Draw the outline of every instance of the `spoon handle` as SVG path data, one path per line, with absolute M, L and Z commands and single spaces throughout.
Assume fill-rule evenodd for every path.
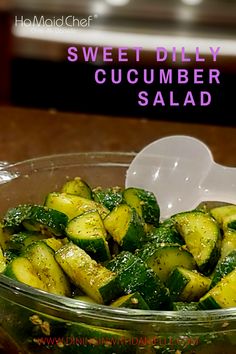
M 206 200 L 226 202 L 236 204 L 236 169 L 234 168 L 223 166 L 214 162 L 213 162 L 209 171 L 205 178 L 202 182 L 200 187 L 202 200 Z

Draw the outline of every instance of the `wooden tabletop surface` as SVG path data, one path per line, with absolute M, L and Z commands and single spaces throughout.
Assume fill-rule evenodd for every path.
M 52 111 L 43 111 L 18 108 L 0 107 L 0 160 L 3 161 L 15 162 L 30 158 L 53 154 L 86 151 L 133 151 L 137 152 L 151 142 L 162 137 L 177 134 L 193 136 L 201 140 L 208 145 L 212 152 L 216 162 L 230 166 L 236 167 L 236 127 L 230 127 L 162 121 L 159 120 L 153 121 L 142 119 L 95 116 L 83 114 L 60 113 Z

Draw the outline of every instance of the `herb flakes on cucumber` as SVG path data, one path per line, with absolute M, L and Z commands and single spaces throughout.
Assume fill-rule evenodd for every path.
M 220 250 L 221 242 L 219 226 L 213 218 L 207 214 L 203 212 L 194 210 L 194 211 L 180 213 L 175 215 L 172 217 L 175 223 L 177 229 L 180 233 L 184 240 L 189 251 L 193 256 L 197 264 L 199 269 L 203 274 L 208 275 L 212 272 L 219 258 L 220 254 Z
M 5 216 L 3 220 L 3 224 L 5 228 L 8 228 L 13 230 L 17 230 L 23 227 L 30 231 L 38 231 L 42 233 L 52 235 L 59 236 L 63 235 L 64 231 L 66 225 L 68 220 L 67 216 L 63 213 L 59 211 L 43 206 L 39 205 L 20 205 L 16 207 L 9 209 Z
M 159 222 L 160 212 L 158 202 L 152 193 L 139 188 L 103 187 L 90 187 L 81 177 L 75 177 L 64 184 L 59 191 L 50 191 L 46 197 L 44 205 L 36 205 L 28 204 L 15 206 L 6 212 L 0 228 L 0 272 L 18 281 L 53 294 L 77 298 L 76 294 L 80 293 L 79 301 L 90 301 L 115 307 L 123 307 L 139 309 L 187 311 L 188 310 L 224 308 L 236 306 L 236 205 L 226 205 L 205 210 L 196 210 L 179 213 L 164 221 Z

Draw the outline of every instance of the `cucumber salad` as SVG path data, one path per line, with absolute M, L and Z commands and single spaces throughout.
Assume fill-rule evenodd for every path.
M 227 205 L 210 208 L 202 208 L 179 213 L 164 221 L 160 221 L 160 208 L 153 193 L 139 188 L 129 188 L 125 189 L 118 187 L 103 188 L 99 187 L 91 188 L 80 176 L 66 182 L 59 191 L 48 193 L 41 205 L 28 204 L 15 206 L 8 210 L 2 220 L 0 234 L 0 272 L 6 276 L 43 291 L 84 301 L 118 307 L 147 310 L 180 310 L 185 311 L 206 310 L 236 307 L 236 205 Z

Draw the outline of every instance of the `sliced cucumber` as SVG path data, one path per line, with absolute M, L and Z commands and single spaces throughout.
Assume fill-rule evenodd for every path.
M 20 205 L 7 211 L 0 229 L 0 272 L 27 284 L 52 293 L 101 304 L 107 304 L 113 307 L 121 307 L 158 310 L 176 310 L 181 311 L 203 309 L 224 308 L 236 306 L 236 218 L 236 205 L 206 205 L 203 210 L 198 209 L 177 214 L 163 222 L 159 222 L 160 210 L 154 194 L 139 188 L 104 188 L 98 187 L 93 190 L 79 176 L 64 184 L 60 192 L 49 193 L 44 205 Z M 87 325 L 80 331 L 92 333 L 99 338 L 101 330 Z M 92 343 L 91 347 L 86 344 L 81 352 L 102 352 Z M 68 346 L 62 349 L 65 354 L 81 351 L 78 347 L 72 348 Z M 105 353 L 114 353 L 114 348 L 105 345 Z M 163 349 L 152 347 L 157 352 Z M 200 297 L 200 304 L 195 303 Z M 140 347 L 133 352 L 140 352 Z M 172 300 L 176 302 L 172 307 Z
M 11 235 L 8 244 L 7 242 L 8 248 L 8 250 L 10 250 L 19 255 L 25 247 L 26 247 L 31 243 L 36 241 L 45 239 L 46 236 L 38 232 L 23 231 L 16 234 Z
M 225 308 L 236 307 L 236 269 L 235 269 L 226 276 L 222 278 L 220 282 L 217 283 L 215 287 L 214 287 L 203 296 L 200 300 L 199 304 L 200 308 L 205 309 L 210 309 Z
M 166 243 L 173 244 L 184 245 L 184 242 L 182 238 L 179 233 L 171 222 L 165 222 L 161 224 L 160 224 L 158 228 L 153 229 L 149 234 L 147 238 L 150 241 L 154 241 L 157 243 Z
M 224 277 L 236 268 L 236 249 L 230 253 L 223 259 L 219 260 L 219 261 L 214 272 L 214 273 L 211 284 L 211 288 L 212 288 Z
M 222 206 L 214 208 L 210 210 L 211 215 L 213 216 L 218 223 L 222 229 L 226 230 L 229 227 L 235 229 L 236 227 L 236 205 L 225 205 L 227 206 Z
M 153 269 L 153 270 L 164 283 L 173 269 L 179 266 L 181 266 L 186 268 L 192 270 L 196 268 L 196 264 L 194 259 L 192 255 L 187 251 L 181 248 L 181 246 L 168 244 L 157 244 L 153 242 L 147 244 L 137 252 L 137 255 L 146 263 L 149 268 Z
M 112 307 L 121 307 L 137 309 L 141 309 L 146 310 L 150 309 L 149 307 L 142 297 L 139 292 L 135 292 L 135 293 L 124 295 L 119 298 L 113 302 L 111 304 Z
M 224 219 L 223 224 L 223 230 L 227 231 L 228 230 L 235 230 L 236 232 L 236 211 L 234 214 L 230 215 Z
M 0 273 L 3 273 L 5 271 L 6 265 L 6 260 L 1 247 L 0 245 Z
M 171 296 L 174 301 L 184 301 L 188 302 L 197 301 L 207 292 L 209 288 L 211 283 L 210 279 L 194 271 L 189 270 L 182 267 L 176 267 L 172 272 L 167 282 L 167 287 L 169 288 Z
M 51 237 L 51 238 L 44 239 L 43 241 L 55 252 L 64 245 L 64 240 L 63 240 L 56 238 Z
M 93 197 L 95 201 L 102 204 L 111 211 L 112 210 L 118 205 L 122 203 L 123 202 L 122 189 L 119 187 L 115 187 L 103 189 L 100 187 L 96 187 L 98 188 L 93 189 Z
M 114 299 L 121 294 L 121 291 L 117 275 L 106 268 L 99 264 L 94 260 L 82 249 L 76 245 L 72 243 L 68 243 L 56 252 L 56 259 L 64 271 L 68 276 L 73 284 L 79 287 L 86 294 L 93 299 L 98 303 L 108 303 Z
M 143 240 L 144 243 L 149 241 L 148 237 L 151 233 L 155 231 L 156 227 L 153 225 L 146 223 L 144 223 L 144 229 L 146 234 Z
M 69 222 L 66 228 L 66 233 L 69 239 L 74 243 L 83 249 L 98 261 L 105 261 L 111 259 L 109 248 L 106 239 L 107 234 L 103 224 L 103 222 L 98 212 L 93 210 L 92 212 L 88 212 L 74 218 Z
M 141 240 L 145 234 L 143 222 L 135 210 L 129 206 L 125 204 L 121 204 L 111 211 L 109 215 L 104 219 L 104 225 L 107 231 L 118 244 L 125 250 L 133 251 L 141 246 Z
M 230 253 L 235 250 L 236 250 L 236 231 L 228 230 L 224 233 L 224 237 L 222 241 L 221 250 L 221 259 L 223 259 Z
M 0 246 L 4 252 L 7 249 L 8 245 L 7 246 L 11 233 L 7 232 L 6 228 L 2 227 L 4 226 L 0 224 Z
M 37 205 L 23 205 L 16 207 L 9 210 L 8 211 L 4 218 L 4 226 L 7 228 L 18 229 L 22 224 L 28 231 L 38 231 L 46 235 L 54 235 L 59 236 L 63 235 L 65 227 L 67 223 L 68 219 L 65 214 L 60 212 L 43 206 Z
M 38 276 L 44 283 L 46 285 L 49 292 L 55 294 L 67 296 L 71 296 L 70 285 L 67 278 L 60 267 L 56 261 L 54 256 L 54 252 L 45 242 L 41 241 L 37 241 L 29 245 L 24 251 L 24 257 L 30 261 Z
M 236 213 L 235 215 L 230 217 L 226 222 L 227 224 L 227 228 L 231 229 L 236 230 Z
M 92 303 L 96 303 L 96 301 L 94 301 L 91 297 L 84 295 L 77 295 L 73 297 L 73 299 L 85 302 Z
M 19 205 L 19 206 L 11 208 L 7 211 L 3 219 L 3 224 L 4 228 L 6 228 L 10 229 L 14 231 L 18 231 L 22 225 L 22 222 L 30 217 L 31 210 L 32 206 L 30 205 Z
M 148 268 L 142 260 L 131 253 L 126 251 L 123 251 L 107 264 L 106 267 L 110 270 L 118 273 L 120 283 L 123 290 L 125 294 L 129 294 L 137 291 L 141 294 L 148 306 L 152 309 L 168 308 L 170 299 L 169 296 L 169 291 L 163 284 L 158 277 L 152 270 Z
M 173 311 L 197 311 L 199 309 L 198 306 L 198 302 L 188 302 L 190 303 L 182 302 L 173 302 Z
M 43 234 L 51 236 L 52 235 L 59 236 L 63 236 L 64 232 L 68 220 L 67 216 L 63 213 L 59 211 L 54 210 L 50 208 L 35 205 L 31 207 L 30 214 L 27 219 L 24 219 L 22 223 L 27 230 L 32 231 L 38 231 Z
M 193 256 L 201 272 L 206 275 L 210 274 L 215 266 L 219 258 L 220 252 L 220 247 L 221 243 L 219 227 L 213 218 L 207 214 L 200 211 L 193 211 L 189 212 L 185 212 L 177 214 L 172 217 L 175 223 L 177 229 L 185 241 L 186 244 L 189 251 Z
M 4 255 L 6 262 L 6 264 L 10 263 L 11 261 L 19 256 L 19 253 L 16 253 L 12 250 L 8 249 L 4 251 Z
M 23 257 L 18 257 L 8 264 L 5 270 L 4 274 L 9 277 L 16 280 L 33 287 L 36 288 L 46 291 L 48 291 L 47 285 L 41 280 L 37 274 L 37 272 L 30 261 L 27 258 Z
M 69 181 L 64 184 L 61 191 L 63 192 L 61 193 L 66 193 L 70 194 L 75 195 L 89 199 L 92 199 L 92 191 L 88 184 L 82 179 L 79 177 L 75 177 L 74 179 Z
M 123 197 L 126 203 L 130 206 L 136 210 L 140 217 L 142 217 L 146 223 L 148 223 L 157 226 L 159 225 L 160 211 L 160 209 L 155 196 L 153 193 L 139 188 L 132 188 L 132 187 L 124 190 L 123 195 Z
M 24 249 L 32 243 L 37 241 L 42 240 L 55 251 L 56 250 L 63 246 L 64 242 L 60 239 L 52 237 L 48 238 L 45 235 L 38 232 L 28 231 L 23 231 L 16 234 L 11 235 L 8 243 L 8 250 L 13 252 L 17 255 L 20 255 Z
M 109 210 L 102 205 L 92 200 L 75 195 L 68 194 L 64 193 L 58 193 L 55 192 L 48 194 L 45 201 L 45 205 L 50 208 L 60 211 L 66 214 L 70 220 L 77 216 L 89 211 L 98 211 L 103 220 L 109 213 Z

